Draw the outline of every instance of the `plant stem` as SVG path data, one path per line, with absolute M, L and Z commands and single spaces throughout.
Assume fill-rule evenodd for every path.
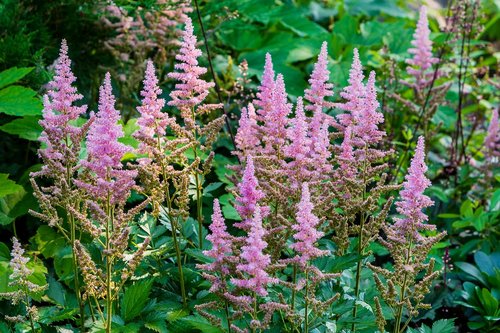
M 33 319 L 31 313 L 29 312 L 30 304 L 30 300 L 28 295 L 28 291 L 26 287 L 23 287 L 26 300 L 24 301 L 26 302 L 25 304 L 26 310 L 28 314 L 28 317 L 29 319 L 32 332 L 35 332 L 35 329 Z
M 80 315 L 80 321 L 81 331 L 84 332 L 84 304 L 81 298 L 81 295 L 79 283 L 78 268 L 78 264 L 75 251 L 74 250 L 74 245 L 76 237 L 76 229 L 74 215 L 70 213 L 67 215 L 70 226 L 70 240 L 72 252 L 73 269 L 74 277 L 74 285 L 76 298 L 79 305 Z
M 110 251 L 111 244 L 110 241 L 110 234 L 113 222 L 112 218 L 110 194 L 108 192 L 107 206 L 107 210 L 108 218 L 106 224 L 106 251 L 107 255 L 106 262 L 106 285 L 107 289 L 106 296 L 106 333 L 111 333 L 112 313 L 112 308 L 113 304 L 112 297 L 111 279 L 112 275 L 112 265 Z
M 291 304 L 292 302 L 292 311 L 294 311 L 295 307 L 296 290 L 295 289 L 296 284 L 297 270 L 297 266 L 295 263 L 293 266 L 293 281 L 294 289 L 292 289 Z
M 306 266 L 305 273 L 306 284 L 305 287 L 305 297 L 304 302 L 305 300 L 305 304 L 304 311 L 305 309 L 304 316 L 304 332 L 307 333 L 309 332 L 308 310 L 308 304 L 309 290 L 308 271 L 307 267 Z
M 407 282 L 408 276 L 406 272 L 405 271 L 403 280 L 403 284 L 400 291 L 400 300 L 401 304 L 398 309 L 398 311 L 396 317 L 396 322 L 394 330 L 394 333 L 399 333 L 403 331 L 404 330 L 400 330 L 401 322 L 402 317 L 403 313 L 404 304 L 403 301 L 406 294 Z M 411 259 L 411 251 L 412 243 L 410 239 L 408 242 L 407 256 L 406 261 L 407 266 L 410 263 Z
M 229 304 L 227 300 L 225 302 L 225 307 L 227 323 L 228 329 L 228 333 L 231 333 L 231 322 L 229 308 Z

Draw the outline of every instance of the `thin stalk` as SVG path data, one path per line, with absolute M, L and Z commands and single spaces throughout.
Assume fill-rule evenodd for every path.
M 232 142 L 234 148 L 236 149 L 236 145 L 234 136 L 229 122 L 229 118 L 223 101 L 221 95 L 220 88 L 216 79 L 215 73 L 212 62 L 210 51 L 208 45 L 208 41 L 202 20 L 201 15 L 199 8 L 198 1 L 194 0 L 197 15 L 201 30 L 207 55 L 209 66 L 210 71 L 215 85 L 215 89 L 216 93 L 219 103 L 223 105 L 223 112 L 225 116 L 225 123 Z M 241 163 L 238 158 L 238 163 Z
M 80 315 L 80 324 L 82 332 L 84 331 L 84 304 L 81 298 L 81 294 L 80 289 L 78 271 L 78 264 L 75 251 L 74 250 L 74 245 L 76 237 L 76 233 L 75 222 L 73 214 L 68 214 L 68 220 L 70 224 L 70 240 L 72 252 L 73 269 L 74 277 L 74 285 L 76 298 L 79 305 Z
M 400 291 L 400 300 L 401 304 L 398 309 L 398 311 L 396 317 L 396 324 L 394 329 L 394 333 L 399 333 L 404 331 L 400 330 L 401 322 L 403 311 L 404 305 L 403 301 L 406 294 L 407 283 L 408 281 L 407 280 L 408 276 L 406 272 L 405 272 L 403 280 L 403 284 Z M 410 263 L 411 259 L 411 248 L 412 244 L 411 240 L 409 240 L 408 245 L 406 262 L 407 266 Z
M 203 227 L 202 202 L 202 191 L 201 193 L 202 188 L 201 183 L 199 179 L 199 173 L 194 169 L 195 177 L 196 194 L 197 210 L 198 232 L 199 249 L 203 249 L 203 237 L 202 233 Z M 193 123 L 195 124 L 193 127 L 193 135 L 196 141 L 198 141 L 198 134 L 196 124 L 196 114 L 193 106 L 192 110 Z M 197 146 L 193 147 L 194 154 L 194 158 L 197 159 L 198 157 L 197 150 Z
M 229 304 L 227 300 L 225 302 L 225 308 L 227 323 L 228 329 L 228 333 L 231 333 L 231 321 L 229 309 Z
M 358 254 L 360 257 L 357 263 L 356 273 L 355 294 L 355 301 L 352 314 L 353 315 L 352 332 L 355 333 L 356 331 L 356 326 L 355 322 L 357 315 L 357 302 L 359 295 L 361 278 L 362 264 L 363 244 L 363 230 L 367 215 L 363 212 L 361 215 L 360 223 L 360 227 L 358 237 Z M 365 159 L 363 163 L 363 191 L 362 198 L 364 203 L 366 197 L 366 190 L 367 184 L 366 173 L 367 165 L 366 158 L 368 150 L 368 147 L 365 143 L 364 153 Z
M 24 287 L 24 291 L 26 300 L 25 299 L 26 304 L 25 304 L 28 315 L 29 321 L 30 321 L 30 325 L 33 333 L 34 331 L 35 333 L 35 329 L 33 319 L 31 314 L 28 310 L 30 306 L 30 302 L 28 294 L 28 291 L 26 287 Z
M 295 289 L 297 273 L 297 264 L 294 264 L 293 267 L 293 281 L 294 289 L 292 289 L 291 304 L 292 302 L 292 311 L 294 311 L 295 307 L 296 290 Z
M 178 268 L 179 276 L 183 306 L 187 308 L 187 300 L 182 266 L 181 257 L 180 247 L 177 238 L 177 225 L 174 220 L 174 216 L 172 214 L 172 205 L 169 188 L 168 187 L 167 174 L 164 160 L 163 159 L 159 162 L 161 163 L 163 180 L 167 185 L 165 190 L 166 194 L 166 199 L 168 212 L 167 213 L 170 221 L 176 255 L 177 266 Z M 161 140 L 157 135 L 157 143 L 158 151 L 162 151 Z M 158 125 L 156 122 L 156 128 Z
M 308 272 L 307 267 L 306 266 L 305 273 L 306 284 L 305 287 L 305 297 L 304 302 L 305 300 L 305 304 L 304 311 L 305 309 L 304 318 L 304 332 L 307 333 L 309 332 L 308 309 L 309 311 L 308 306 L 309 289 Z
M 253 311 L 254 309 L 253 314 L 252 316 L 254 320 L 256 320 L 258 316 L 257 315 L 257 296 L 255 292 L 253 294 L 254 302 Z M 256 329 L 252 327 L 252 333 L 256 333 Z
M 106 296 L 106 333 L 111 333 L 112 313 L 113 300 L 112 299 L 111 276 L 112 278 L 112 265 L 111 256 L 108 254 L 108 257 L 106 259 L 106 285 L 107 289 Z M 107 205 L 107 210 L 108 218 L 106 224 L 106 253 L 111 253 L 110 252 L 111 248 L 110 238 L 110 234 L 112 225 L 112 216 L 110 199 L 110 195 L 108 192 Z

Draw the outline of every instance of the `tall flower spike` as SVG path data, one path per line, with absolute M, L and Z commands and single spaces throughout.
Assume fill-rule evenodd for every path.
M 419 18 L 413 41 L 411 42 L 414 47 L 409 49 L 408 52 L 413 55 L 413 59 L 407 59 L 406 62 L 413 67 L 408 67 L 407 72 L 416 78 L 416 84 L 420 87 L 425 87 L 428 82 L 428 75 L 425 73 L 427 69 L 431 68 L 433 64 L 438 62 L 437 58 L 433 57 L 432 52 L 432 42 L 429 37 L 430 35 L 430 30 L 428 25 L 427 10 L 426 6 L 421 6 L 420 11 Z
M 158 85 L 158 80 L 156 76 L 153 62 L 150 59 L 147 64 L 144 81 L 144 87 L 140 94 L 143 97 L 141 106 L 137 107 L 138 112 L 140 113 L 140 117 L 138 118 L 137 123 L 140 127 L 138 135 L 140 135 L 148 138 L 152 138 L 156 135 L 158 137 L 163 137 L 166 132 L 166 128 L 170 121 L 170 120 L 167 114 L 161 111 L 165 104 L 165 100 L 159 97 L 162 92 Z M 141 142 L 142 150 L 144 150 L 144 146 Z
M 213 262 L 205 265 L 200 266 L 200 268 L 211 272 L 218 272 L 224 274 L 229 274 L 228 268 L 225 264 L 225 257 L 232 252 L 231 245 L 232 243 L 231 236 L 227 231 L 226 227 L 218 199 L 215 199 L 213 205 L 212 222 L 209 227 L 211 234 L 206 237 L 211 243 L 213 247 L 209 250 L 203 251 L 203 254 L 213 259 Z M 212 286 L 212 288 L 216 287 L 217 286 Z
M 270 112 L 265 115 L 262 129 L 264 134 L 263 139 L 265 145 L 265 149 L 267 153 L 278 152 L 282 146 L 283 147 L 286 141 L 287 133 L 287 126 L 289 122 L 288 116 L 291 112 L 292 105 L 287 102 L 287 95 L 283 75 L 278 74 L 272 94 L 272 108 Z
M 78 106 L 72 105 L 77 101 L 82 99 L 83 97 L 72 84 L 77 80 L 71 70 L 71 61 L 68 56 L 68 47 L 66 42 L 63 38 L 61 45 L 59 57 L 56 61 L 54 78 L 48 85 L 49 89 L 47 95 L 44 96 L 44 100 L 43 119 L 39 122 L 43 129 L 40 137 L 40 141 L 46 144 L 46 148 L 39 150 L 40 157 L 44 160 L 50 161 L 50 165 L 59 169 L 58 171 L 66 172 L 65 165 L 77 162 L 80 145 L 80 136 L 83 130 L 70 124 L 70 122 L 77 119 L 86 112 L 88 106 Z M 54 174 L 50 170 L 46 162 L 39 174 L 48 175 Z
M 235 208 L 242 218 L 242 222 L 233 225 L 244 230 L 249 230 L 251 225 L 252 219 L 259 201 L 265 197 L 264 192 L 259 189 L 259 184 L 255 174 L 253 159 L 251 155 L 247 155 L 246 166 L 244 171 L 242 180 L 238 185 L 238 189 L 239 195 L 236 200 Z M 266 215 L 267 211 L 267 207 L 261 207 L 261 214 Z
M 88 184 L 78 181 L 77 185 L 86 189 L 93 195 L 100 199 L 106 199 L 108 195 L 111 195 L 111 203 L 114 204 L 125 201 L 129 195 L 131 189 L 135 184 L 134 179 L 137 173 L 135 170 L 122 170 L 121 160 L 123 156 L 128 150 L 127 146 L 119 142 L 118 139 L 124 136 L 121 126 L 117 123 L 120 119 L 119 111 L 115 109 L 115 99 L 112 93 L 110 73 L 106 73 L 105 80 L 99 91 L 99 101 L 98 112 L 95 120 L 91 125 L 87 137 L 87 144 L 88 160 L 83 164 L 95 174 L 95 184 Z
M 285 156 L 293 159 L 288 163 L 289 175 L 293 180 L 296 185 L 303 180 L 307 179 L 309 175 L 308 167 L 312 165 L 307 161 L 309 160 L 308 156 L 310 151 L 311 140 L 308 136 L 308 126 L 304 110 L 302 97 L 298 97 L 294 120 L 291 121 L 292 126 L 287 129 L 287 134 L 290 144 L 285 149 Z
M 341 145 L 341 152 L 338 156 L 339 162 L 339 168 L 341 171 L 341 178 L 352 178 L 355 174 L 356 171 L 354 154 L 353 153 L 352 134 L 352 130 L 350 126 L 345 129 L 343 141 Z
M 236 145 L 238 152 L 236 152 L 241 159 L 245 156 L 251 155 L 255 155 L 255 153 L 260 144 L 257 131 L 258 131 L 258 127 L 255 110 L 253 104 L 249 102 L 248 108 L 242 108 L 241 115 L 239 122 L 239 126 L 235 139 Z
M 274 89 L 275 85 L 275 73 L 273 69 L 272 56 L 268 53 L 266 53 L 266 57 L 264 69 L 260 87 L 258 88 L 260 92 L 257 92 L 257 97 L 254 101 L 254 103 L 258 108 L 257 112 L 260 117 L 264 118 L 267 113 L 271 112 L 273 104 L 272 99 Z
M 338 115 L 337 117 L 342 128 L 353 125 L 353 115 L 359 112 L 362 106 L 362 101 L 365 94 L 365 88 L 363 84 L 364 74 L 363 76 L 362 66 L 359 57 L 359 53 L 356 47 L 353 52 L 353 61 L 349 73 L 348 86 L 344 88 L 340 95 L 347 102 L 343 103 L 337 103 L 336 106 L 351 113 L 346 113 Z
M 435 225 L 424 224 L 428 219 L 427 215 L 421 211 L 425 208 L 432 206 L 433 202 L 428 196 L 424 195 L 425 189 L 432 184 L 425 176 L 427 169 L 425 162 L 425 156 L 424 137 L 419 136 L 415 154 L 410 165 L 408 173 L 403 184 L 403 189 L 400 193 L 402 200 L 396 203 L 398 213 L 402 214 L 404 217 L 395 219 L 395 223 L 393 226 L 393 234 L 388 236 L 394 240 L 405 243 L 408 236 L 415 241 L 420 241 L 422 236 L 419 234 L 419 230 L 435 230 Z
M 199 77 L 207 72 L 206 68 L 198 66 L 198 62 L 197 58 L 202 55 L 201 50 L 196 47 L 197 38 L 193 33 L 193 27 L 191 19 L 189 17 L 186 21 L 185 29 L 182 34 L 183 39 L 179 53 L 175 57 L 179 62 L 175 64 L 174 68 L 179 71 L 169 73 L 167 77 L 181 81 L 175 85 L 175 89 L 169 95 L 173 99 L 167 103 L 169 105 L 178 107 L 181 111 L 181 115 L 187 127 L 192 128 L 195 126 L 192 114 L 192 108 L 202 103 L 209 93 L 209 89 L 216 85 L 212 82 L 207 82 Z M 204 113 L 222 106 L 217 104 L 206 104 L 202 106 Z
M 333 107 L 333 103 L 326 101 L 325 98 L 333 95 L 333 84 L 329 83 L 329 78 L 330 72 L 327 67 L 328 63 L 327 42 L 323 42 L 319 56 L 309 80 L 310 88 L 305 90 L 305 99 L 311 104 L 306 106 L 305 110 L 310 110 L 314 112 L 318 109 Z
M 375 72 L 371 70 L 365 90 L 365 95 L 363 101 L 363 108 L 353 116 L 355 120 L 354 132 L 357 138 L 361 139 L 361 145 L 367 144 L 368 145 L 375 145 L 379 143 L 385 135 L 385 132 L 378 129 L 379 124 L 383 123 L 384 119 L 383 114 L 377 111 L 379 104 L 377 100 L 377 95 L 375 85 Z
M 237 287 L 250 290 L 261 296 L 266 296 L 268 293 L 266 289 L 267 285 L 276 282 L 266 271 L 271 262 L 270 255 L 262 253 L 267 248 L 267 243 L 262 239 L 265 235 L 265 231 L 263 227 L 260 207 L 257 204 L 251 224 L 251 228 L 246 240 L 246 245 L 242 247 L 242 252 L 240 256 L 243 259 L 244 263 L 237 265 L 237 270 L 247 275 L 247 277 L 242 279 L 233 278 L 231 281 Z
M 298 260 L 302 265 L 306 265 L 309 260 L 328 254 L 328 251 L 324 251 L 317 248 L 315 244 L 323 235 L 323 233 L 317 230 L 320 220 L 312 213 L 313 205 L 311 201 L 308 183 L 302 183 L 302 193 L 300 202 L 297 205 L 296 224 L 292 225 L 292 229 L 297 232 L 293 236 L 295 241 L 290 247 L 298 253 Z
M 491 157 L 496 156 L 500 156 L 500 141 L 499 112 L 498 108 L 493 111 L 492 116 L 488 127 L 487 134 L 484 144 L 487 149 L 487 154 Z

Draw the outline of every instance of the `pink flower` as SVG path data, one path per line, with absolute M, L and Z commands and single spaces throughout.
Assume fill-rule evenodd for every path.
M 354 133 L 356 137 L 360 139 L 358 143 L 359 146 L 370 145 L 375 145 L 379 143 L 385 135 L 385 131 L 378 130 L 378 125 L 384 122 L 383 114 L 376 111 L 380 104 L 377 100 L 377 95 L 375 85 L 375 72 L 371 71 L 369 77 L 367 84 L 365 88 L 365 95 L 362 101 L 362 106 L 353 116 L 355 120 Z
M 142 105 L 136 108 L 140 114 L 140 117 L 138 118 L 137 123 L 140 127 L 137 135 L 149 138 L 153 138 L 156 134 L 157 137 L 163 137 L 166 132 L 166 128 L 171 121 L 166 113 L 162 113 L 162 109 L 165 105 L 165 100 L 161 98 L 157 98 L 161 95 L 162 91 L 158 86 L 158 80 L 155 74 L 155 70 L 153 62 L 149 60 L 147 64 L 144 82 L 144 87 L 140 94 L 143 96 Z M 140 151 L 146 149 L 142 143 Z
M 257 113 L 262 119 L 258 120 L 263 120 L 267 114 L 271 112 L 273 105 L 273 92 L 275 88 L 275 79 L 274 81 L 275 74 L 273 68 L 272 58 L 270 54 L 266 52 L 266 57 L 264 69 L 261 84 L 259 87 L 259 91 L 257 94 L 257 99 L 254 100 L 254 104 L 258 107 Z
M 242 157 L 250 155 L 254 155 L 258 149 L 260 145 L 260 141 L 258 135 L 258 127 L 255 110 L 253 104 L 249 102 L 248 108 L 243 108 L 241 112 L 241 116 L 239 121 L 239 125 L 237 133 L 235 137 L 236 146 L 238 150 L 237 153 L 241 160 Z
M 195 126 L 192 114 L 192 109 L 202 103 L 209 93 L 209 89 L 214 86 L 214 82 L 207 82 L 199 77 L 208 72 L 206 68 L 198 66 L 198 62 L 197 58 L 203 54 L 196 46 L 197 39 L 193 32 L 193 27 L 191 19 L 187 17 L 185 29 L 182 34 L 183 39 L 180 50 L 176 57 L 179 62 L 175 64 L 175 69 L 179 71 L 169 73 L 167 76 L 181 82 L 175 85 L 175 89 L 169 94 L 172 99 L 167 105 L 175 106 L 181 110 L 181 115 L 187 127 L 192 128 Z M 199 107 L 198 112 L 204 112 L 221 107 L 221 104 L 205 104 Z
M 396 203 L 397 211 L 404 217 L 400 218 L 396 218 L 393 227 L 394 235 L 390 235 L 393 240 L 405 243 L 408 238 L 418 241 L 423 239 L 418 230 L 434 230 L 436 226 L 432 225 L 424 224 L 428 219 L 427 215 L 421 211 L 425 208 L 433 205 L 432 200 L 424 194 L 425 189 L 432 184 L 425 176 L 427 169 L 425 162 L 425 154 L 424 139 L 421 135 L 418 139 L 416 150 L 403 184 L 403 189 L 400 193 L 402 200 Z
M 71 70 L 71 61 L 68 56 L 68 49 L 66 40 L 62 39 L 60 53 L 55 65 L 55 75 L 52 81 L 48 85 L 49 89 L 48 93 L 44 97 L 43 119 L 39 122 L 43 129 L 40 139 L 47 146 L 39 151 L 40 157 L 46 162 L 39 174 L 43 174 L 48 176 L 53 175 L 54 170 L 49 170 L 51 166 L 61 172 L 66 172 L 66 166 L 74 164 L 77 162 L 80 149 L 80 143 L 82 134 L 85 128 L 79 128 L 69 123 L 77 119 L 86 112 L 88 106 L 78 106 L 72 105 L 77 101 L 82 99 L 83 97 L 72 84 L 77 80 Z
M 352 137 L 352 131 L 350 126 L 346 128 L 344 133 L 344 137 L 343 141 L 341 145 L 341 152 L 338 156 L 339 164 L 339 168 L 341 172 L 341 178 L 350 178 L 354 177 L 356 170 L 355 165 L 354 167 L 355 160 L 353 152 Z
M 492 115 L 488 129 L 486 138 L 484 143 L 488 151 L 488 155 L 491 157 L 496 156 L 500 156 L 500 137 L 499 116 L 498 108 L 492 111 Z
M 328 251 L 324 251 L 317 248 L 315 244 L 323 235 L 323 233 L 317 230 L 320 220 L 312 213 L 313 207 L 311 201 L 308 183 L 302 183 L 302 194 L 300 202 L 297 205 L 296 224 L 292 225 L 292 229 L 297 232 L 293 236 L 295 242 L 290 247 L 298 253 L 298 260 L 302 265 L 306 265 L 309 260 L 328 254 Z
M 274 152 L 279 152 L 286 142 L 287 134 L 287 126 L 289 121 L 288 116 L 291 112 L 292 105 L 287 102 L 287 95 L 284 80 L 282 75 L 278 74 L 272 94 L 272 107 L 270 111 L 264 115 L 264 123 L 262 127 L 263 135 L 263 140 L 265 144 L 265 151 L 270 154 Z
M 223 274 L 229 274 L 229 270 L 226 263 L 227 255 L 231 253 L 232 237 L 227 231 L 226 227 L 218 199 L 215 199 L 213 206 L 212 222 L 209 227 L 211 234 L 206 237 L 211 243 L 213 247 L 209 250 L 203 251 L 203 254 L 215 260 L 211 263 L 203 265 L 199 265 L 199 268 L 211 272 L 217 272 Z M 219 288 L 214 284 L 210 290 L 213 292 Z
M 259 201 L 265 197 L 264 192 L 259 189 L 259 184 L 255 174 L 253 159 L 251 155 L 248 154 L 242 180 L 238 185 L 238 189 L 239 195 L 236 199 L 236 203 L 235 208 L 242 218 L 242 222 L 233 224 L 234 226 L 248 231 L 251 227 L 252 219 Z M 267 207 L 262 207 L 261 212 L 263 215 L 267 215 L 268 209 Z
M 337 103 L 336 106 L 348 112 L 337 116 L 338 121 L 341 128 L 344 129 L 349 126 L 352 126 L 354 122 L 353 115 L 360 112 L 363 106 L 363 98 L 365 95 L 365 88 L 363 84 L 364 75 L 363 75 L 361 63 L 359 59 L 359 54 L 356 47 L 354 50 L 353 62 L 349 73 L 348 86 L 344 88 L 340 95 L 340 96 L 347 101 L 343 103 Z
M 330 72 L 327 68 L 328 64 L 327 42 L 323 42 L 319 56 L 309 80 L 310 88 L 305 90 L 305 99 L 311 104 L 306 106 L 305 110 L 310 110 L 314 112 L 319 109 L 333 107 L 333 103 L 326 101 L 325 98 L 333 95 L 333 84 L 329 83 L 329 78 Z
M 290 141 L 289 145 L 284 148 L 285 156 L 293 160 L 288 163 L 287 167 L 289 175 L 292 179 L 292 181 L 295 186 L 299 183 L 308 178 L 310 174 L 309 169 L 315 166 L 313 166 L 309 157 L 310 148 L 312 141 L 308 136 L 308 125 L 304 111 L 302 97 L 298 97 L 295 114 L 295 118 L 291 120 L 292 126 L 287 129 L 287 136 Z
M 408 73 L 416 78 L 418 87 L 424 87 L 428 84 L 431 73 L 426 74 L 426 70 L 432 67 L 432 65 L 440 61 L 432 55 L 432 42 L 429 37 L 430 35 L 430 30 L 428 26 L 427 9 L 425 6 L 421 6 L 420 11 L 419 19 L 412 43 L 414 47 L 408 50 L 409 54 L 413 54 L 413 58 L 406 61 L 409 65 L 414 66 L 406 68 Z
M 246 245 L 242 247 L 242 252 L 240 256 L 244 263 L 237 265 L 237 269 L 248 277 L 242 279 L 232 278 L 231 281 L 236 287 L 247 289 L 256 293 L 262 296 L 266 296 L 268 293 L 266 289 L 268 283 L 275 283 L 275 279 L 271 278 L 266 271 L 271 262 L 270 255 L 262 253 L 267 248 L 267 243 L 262 239 L 265 235 L 265 231 L 263 227 L 260 208 L 257 204 L 251 225 L 251 228 L 246 240 Z
M 95 120 L 91 125 L 87 137 L 87 144 L 88 160 L 82 164 L 94 173 L 95 180 L 95 184 L 89 184 L 78 181 L 74 181 L 77 185 L 85 189 L 98 199 L 105 200 L 111 195 L 111 204 L 124 203 L 128 197 L 131 189 L 135 184 L 134 179 L 138 173 L 134 170 L 122 170 L 121 158 L 130 149 L 117 140 L 123 136 L 123 132 L 121 126 L 117 123 L 120 119 L 119 111 L 115 109 L 115 99 L 112 93 L 110 74 L 106 73 L 105 79 L 103 84 L 100 88 L 98 112 Z

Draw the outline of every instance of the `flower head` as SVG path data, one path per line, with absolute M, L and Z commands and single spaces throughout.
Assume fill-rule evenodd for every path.
M 169 124 L 170 120 L 167 114 L 161 111 L 165 104 L 165 100 L 161 98 L 158 98 L 162 92 L 158 85 L 158 80 L 156 76 L 153 62 L 150 59 L 147 64 L 144 81 L 144 87 L 140 94 L 143 97 L 141 106 L 137 107 L 138 112 L 140 113 L 140 117 L 138 118 L 137 123 L 140 127 L 138 135 L 153 139 L 154 135 L 161 137 L 165 135 L 167 125 Z M 142 151 L 145 147 L 142 143 Z
M 203 254 L 213 259 L 213 262 L 205 265 L 200 265 L 199 268 L 212 272 L 218 272 L 222 274 L 230 274 L 226 262 L 226 256 L 232 252 L 231 246 L 232 245 L 231 236 L 227 231 L 226 227 L 218 199 L 215 199 L 213 206 L 212 222 L 209 227 L 211 234 L 206 237 L 211 243 L 213 247 L 209 250 L 203 251 Z M 213 285 L 211 291 L 216 290 L 219 286 Z
M 246 164 L 242 179 L 238 186 L 239 195 L 236 200 L 235 208 L 242 218 L 242 223 L 235 223 L 235 226 L 245 230 L 250 229 L 250 224 L 254 215 L 256 207 L 258 206 L 258 202 L 265 197 L 264 192 L 259 189 L 259 184 L 257 179 L 255 176 L 255 170 L 252 155 L 247 155 Z M 260 211 L 265 214 L 268 208 L 265 208 Z
M 264 69 L 260 87 L 255 100 L 254 103 L 258 108 L 257 112 L 259 116 L 264 117 L 270 112 L 273 106 L 273 93 L 275 86 L 275 73 L 273 69 L 272 56 L 268 53 L 266 53 L 266 57 Z
M 67 165 L 76 164 L 80 148 L 80 142 L 84 130 L 69 123 L 77 119 L 86 112 L 88 106 L 78 106 L 72 105 L 77 101 L 82 99 L 83 97 L 72 84 L 77 80 L 71 70 L 71 61 L 68 56 L 68 49 L 66 40 L 62 39 L 59 57 L 56 61 L 55 68 L 55 75 L 52 81 L 48 85 L 49 89 L 44 99 L 43 119 L 39 122 L 43 129 L 39 140 L 47 146 L 39 150 L 40 157 L 46 162 L 42 169 L 41 174 L 48 175 L 53 175 L 55 171 L 60 171 L 65 172 Z M 55 167 L 57 170 L 50 170 L 50 166 Z
M 421 210 L 433 205 L 433 201 L 429 197 L 424 194 L 425 189 L 432 184 L 426 177 L 424 173 L 428 170 L 425 161 L 425 154 L 424 139 L 421 135 L 418 139 L 416 150 L 403 184 L 403 189 L 400 194 L 402 200 L 396 203 L 397 211 L 404 217 L 400 218 L 396 218 L 393 227 L 394 233 L 391 237 L 396 237 L 400 242 L 405 242 L 408 237 L 416 241 L 420 240 L 422 236 L 419 234 L 419 230 L 431 230 L 436 229 L 434 225 L 423 224 L 428 220 L 427 215 Z
M 500 156 L 500 140 L 499 113 L 498 108 L 492 111 L 492 115 L 489 126 L 488 125 L 487 135 L 484 143 L 488 151 L 487 155 L 494 156 Z
M 428 25 L 427 10 L 426 6 L 421 6 L 417 26 L 412 43 L 414 47 L 409 49 L 408 53 L 413 54 L 413 58 L 406 61 L 409 65 L 413 66 L 407 69 L 408 73 L 416 78 L 417 82 L 417 86 L 424 87 L 428 84 L 428 75 L 426 74 L 426 70 L 432 67 L 433 64 L 438 62 L 437 58 L 433 57 L 432 52 L 432 42 L 429 37 L 430 35 L 430 30 Z
M 332 107 L 333 103 L 326 101 L 325 98 L 333 95 L 333 84 L 329 83 L 329 78 L 330 72 L 327 67 L 328 63 L 327 43 L 323 42 L 319 56 L 309 80 L 310 88 L 305 90 L 305 99 L 311 104 L 306 106 L 306 110 L 314 111 L 318 109 Z
M 302 183 L 302 194 L 301 199 L 297 206 L 296 223 L 292 227 L 292 229 L 297 232 L 293 235 L 295 241 L 291 246 L 298 254 L 298 259 L 301 264 L 305 265 L 310 260 L 327 254 L 329 252 L 318 249 L 315 244 L 323 235 L 323 233 L 317 230 L 320 222 L 319 218 L 312 213 L 313 205 L 311 201 L 308 183 Z
M 232 278 L 231 281 L 237 287 L 250 290 L 262 296 L 266 296 L 268 293 L 266 289 L 267 284 L 275 282 L 266 271 L 271 262 L 270 255 L 262 253 L 267 248 L 267 244 L 263 239 L 266 233 L 263 227 L 260 207 L 257 204 L 252 221 L 250 230 L 246 240 L 246 244 L 242 248 L 242 252 L 240 256 L 244 263 L 238 264 L 237 269 L 243 273 L 246 274 L 247 278 L 241 279 Z
M 121 160 L 125 153 L 130 149 L 117 140 L 123 136 L 123 132 L 121 126 L 117 123 L 120 119 L 120 115 L 119 111 L 115 109 L 115 99 L 112 93 L 111 79 L 109 73 L 107 73 L 103 84 L 100 88 L 98 112 L 95 120 L 91 125 L 87 137 L 87 144 L 88 160 L 84 164 L 95 176 L 94 184 L 87 184 L 80 181 L 75 183 L 87 190 L 93 195 L 100 199 L 106 199 L 109 195 L 113 204 L 125 201 L 135 183 L 134 179 L 137 173 L 135 170 L 122 170 L 122 165 Z
M 250 102 L 247 108 L 242 108 L 241 115 L 239 122 L 239 125 L 237 133 L 235 137 L 236 147 L 241 157 L 250 155 L 254 155 L 260 145 L 260 141 L 258 135 L 258 127 L 255 110 L 253 104 Z

